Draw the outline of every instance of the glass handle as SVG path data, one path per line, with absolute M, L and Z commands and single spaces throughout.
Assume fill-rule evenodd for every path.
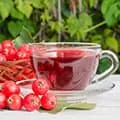
M 101 58 L 99 59 L 106 58 L 107 58 L 111 60 L 112 64 L 110 67 L 111 68 L 109 68 L 104 72 L 98 75 L 97 74 L 93 80 L 92 82 L 91 80 L 91 83 L 95 83 L 100 81 L 112 74 L 115 73 L 118 68 L 119 64 L 119 62 L 118 58 L 115 53 L 112 52 L 108 50 L 103 50 L 101 54 Z

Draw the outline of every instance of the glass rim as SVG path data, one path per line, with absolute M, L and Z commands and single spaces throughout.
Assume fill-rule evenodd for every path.
M 36 43 L 29 43 L 30 46 L 34 46 L 41 45 L 50 46 L 54 45 L 52 46 L 57 45 L 62 45 L 60 46 L 65 45 L 69 45 L 76 47 L 82 47 L 95 48 L 101 48 L 101 45 L 96 43 L 82 42 L 40 42 Z M 75 45 L 76 45 L 77 46 L 75 46 Z

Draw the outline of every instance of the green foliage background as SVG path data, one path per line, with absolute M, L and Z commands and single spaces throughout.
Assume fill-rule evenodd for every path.
M 33 38 L 36 42 L 43 41 L 53 42 L 56 41 L 88 42 L 93 42 L 101 44 L 103 49 L 109 49 L 115 52 L 118 56 L 120 59 L 120 54 L 119 56 L 120 50 L 120 0 L 0 0 L 0 41 L 2 41 L 6 39 L 14 39 L 18 36 L 21 31 L 23 27 L 23 26 L 28 29 Z M 120 73 L 120 69 L 119 67 L 118 73 Z M 18 42 L 20 42 L 20 39 L 17 39 Z M 105 64 L 103 60 L 102 62 Z

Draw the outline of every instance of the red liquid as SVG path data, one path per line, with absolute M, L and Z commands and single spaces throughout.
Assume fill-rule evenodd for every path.
M 50 51 L 39 56 L 33 56 L 33 60 L 34 68 L 38 77 L 44 77 L 47 79 L 49 86 L 50 84 L 50 89 L 55 90 L 81 90 L 85 88 L 88 84 L 89 82 L 94 76 L 95 75 L 98 64 L 99 58 L 99 54 L 97 54 L 95 50 L 87 50 L 89 49 L 80 50 L 72 49 L 74 50 L 66 49 L 62 49 L 64 50 L 57 49 L 59 50 Z

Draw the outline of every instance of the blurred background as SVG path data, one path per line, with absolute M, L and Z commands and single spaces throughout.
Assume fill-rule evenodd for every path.
M 6 39 L 12 39 L 12 40 L 18 37 L 23 28 L 24 27 L 27 31 L 27 35 L 31 36 L 35 43 L 36 42 L 43 41 L 54 42 L 59 41 L 65 42 L 63 41 L 70 42 L 92 42 L 101 44 L 103 49 L 108 49 L 114 51 L 118 56 L 120 60 L 120 0 L 0 0 L 0 41 L 2 41 Z M 100 73 L 107 69 L 110 65 L 111 64 L 108 59 L 104 59 L 100 61 L 100 65 L 98 69 L 98 73 Z M 120 66 L 118 70 L 116 73 L 120 74 Z M 24 39 L 28 39 L 29 37 L 28 36 Z

